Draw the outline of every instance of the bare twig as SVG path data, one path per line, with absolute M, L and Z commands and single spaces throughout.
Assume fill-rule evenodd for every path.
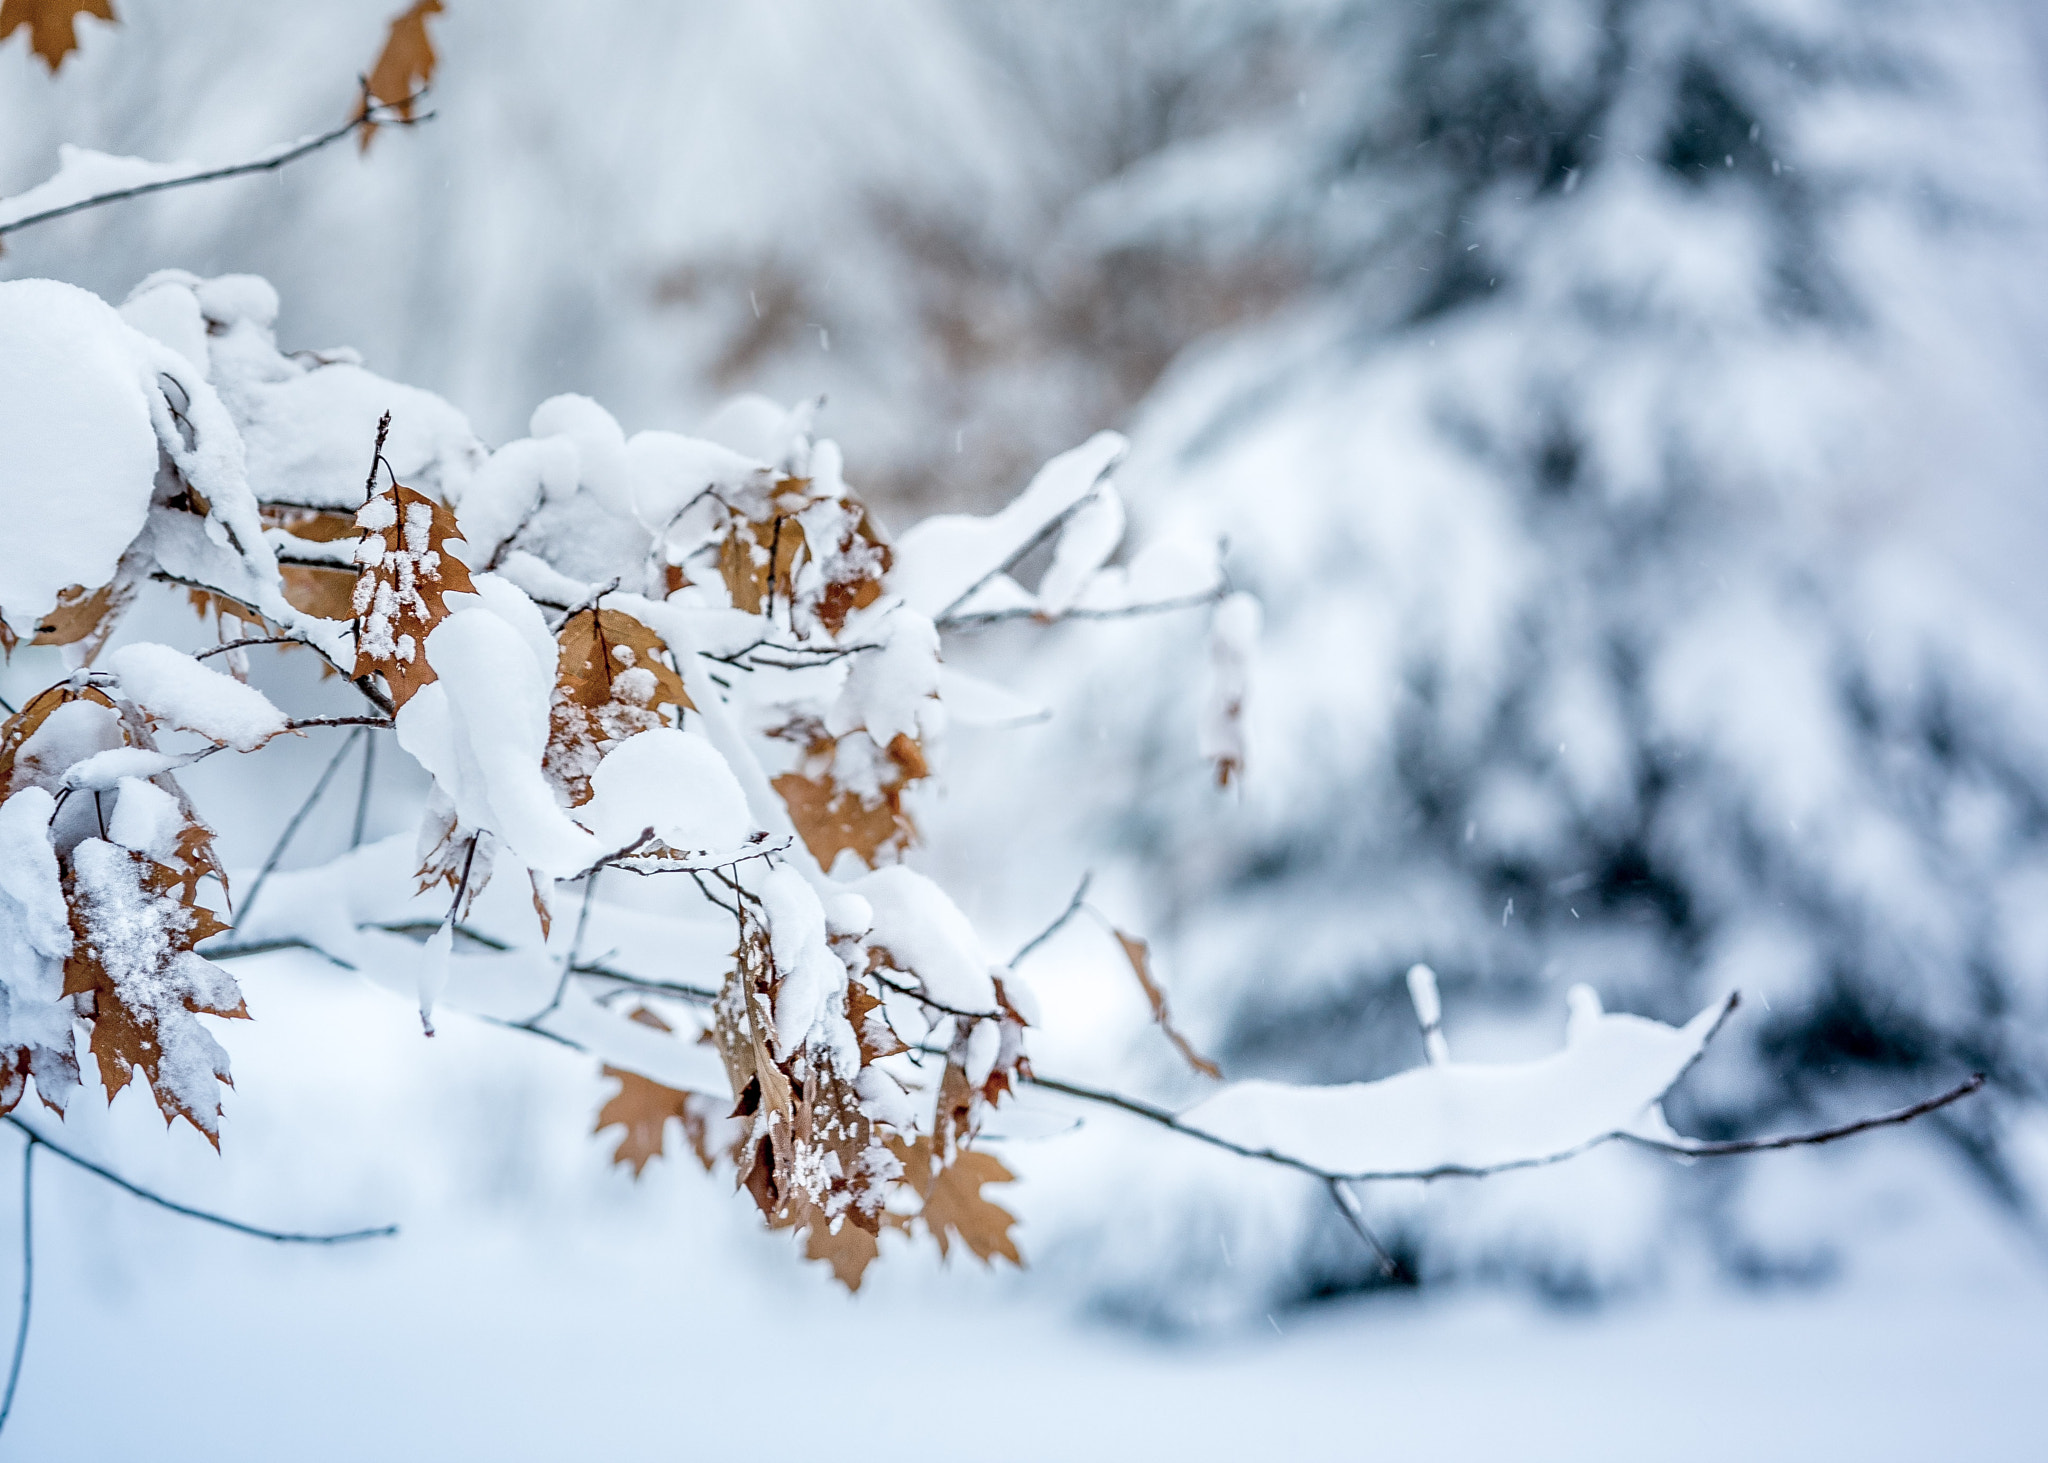
M 1336 1207 L 1353 1229 L 1375 1254 L 1385 1275 L 1399 1283 L 1412 1286 L 1418 1283 L 1412 1272 L 1387 1250 L 1366 1222 L 1360 1202 L 1344 1180 L 1333 1178 L 1327 1181 L 1328 1190 Z
M 115 189 L 0 224 L 0 236 L 92 208 L 153 193 L 277 169 L 346 138 L 366 126 L 412 126 L 433 119 L 432 111 L 408 117 L 401 111 L 425 94 L 424 90 L 401 103 L 369 103 L 347 122 L 296 143 L 248 161 Z
M 1112 608 L 1073 608 L 1053 615 L 1030 607 L 1016 607 L 968 615 L 947 614 L 934 622 L 940 631 L 956 631 L 982 628 L 994 624 L 1025 620 L 1048 626 L 1070 620 L 1106 620 L 1134 618 L 1198 607 L 1221 600 L 1231 592 L 1228 583 L 1220 581 L 1217 585 L 1200 593 L 1163 600 Z
M 206 1210 L 178 1203 L 139 1185 L 53 1141 L 12 1113 L 1 1119 L 28 1137 L 31 1146 L 42 1146 L 77 1167 L 142 1200 L 175 1213 L 247 1235 L 279 1243 L 333 1245 L 398 1234 L 397 1224 L 333 1233 L 311 1233 L 278 1231 L 255 1226 Z
M 546 1007 L 532 1016 L 514 1024 L 521 1027 L 531 1029 L 559 1008 L 576 968 L 577 958 L 589 920 L 599 870 L 593 870 L 584 880 L 583 896 L 578 918 L 556 987 Z
M 361 783 L 353 822 L 350 846 L 352 850 L 361 846 L 371 797 L 377 739 L 373 737 L 363 738 L 364 752 Z
M 1048 940 L 1080 911 L 1092 881 L 1092 871 L 1084 874 L 1067 906 L 1052 922 L 1026 943 L 1012 956 L 1008 964 L 1012 969 L 1019 965 L 1022 961 Z
M 225 642 L 195 653 L 194 658 L 200 660 L 219 654 L 264 645 L 306 644 L 301 638 L 293 635 L 247 637 Z
M 1003 1013 L 998 1010 L 975 1011 L 958 1008 L 939 1001 L 918 989 L 890 979 L 878 968 L 870 973 L 875 980 L 886 989 L 913 1000 L 926 1007 L 946 1014 L 972 1021 L 1001 1019 Z
M 34 1154 L 41 1140 L 31 1132 L 23 1150 L 22 1186 L 22 1284 L 18 1323 L 4 1397 L 0 1402 L 0 1429 L 3 1429 L 12 1409 L 24 1356 L 30 1321 L 34 1266 L 33 1243 L 33 1186 Z
M 1640 1146 L 1687 1157 L 1728 1156 L 1802 1146 L 1817 1146 L 1877 1128 L 1903 1124 L 1944 1107 L 1978 1091 L 1987 1081 L 1985 1074 L 1978 1073 L 1945 1092 L 1895 1110 L 1812 1132 L 1763 1138 L 1714 1141 L 1681 1139 L 1675 1142 L 1631 1134 L 1621 1135 Z
M 284 828 L 261 868 L 237 916 L 238 923 L 245 923 L 267 880 L 274 871 L 300 826 L 323 794 L 330 780 L 355 742 L 364 732 L 359 727 L 344 740 L 306 798 Z

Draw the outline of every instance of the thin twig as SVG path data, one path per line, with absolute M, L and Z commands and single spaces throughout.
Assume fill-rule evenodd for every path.
M 1068 521 L 1086 505 L 1098 499 L 1100 486 L 1121 459 L 1121 453 L 1099 473 L 1088 490 L 1047 521 L 1028 539 L 998 564 L 983 574 L 945 606 L 934 619 L 939 628 L 947 628 L 947 622 L 961 605 L 967 603 L 987 584 L 1016 565 L 1040 545 L 1062 530 Z
M 195 653 L 193 658 L 202 660 L 221 653 L 259 646 L 277 644 L 306 644 L 305 640 L 293 635 L 247 637 L 225 642 Z
M 942 631 L 956 631 L 982 628 L 994 624 L 1025 620 L 1048 626 L 1068 620 L 1105 620 L 1134 618 L 1198 607 L 1221 600 L 1231 592 L 1228 583 L 1220 583 L 1198 594 L 1113 608 L 1073 608 L 1054 614 L 1023 606 L 974 614 L 948 615 L 936 621 L 936 628 Z
M 1492 1165 L 1440 1165 L 1429 1169 L 1348 1173 L 1333 1172 L 1276 1150 L 1250 1148 L 1187 1124 L 1169 1110 L 1105 1090 L 1034 1074 L 1024 1080 L 1064 1095 L 1111 1106 L 1229 1152 L 1295 1169 L 1323 1180 L 1431 1180 L 1450 1177 L 1483 1177 L 1517 1169 L 1544 1166 L 1570 1158 L 1614 1137 L 1685 1157 L 1714 1157 L 1824 1143 L 1874 1128 L 1904 1123 L 1948 1105 L 1977 1091 L 1985 1082 L 1981 1074 L 1941 1094 L 1899 1110 L 1828 1129 L 1763 1139 L 1687 1145 L 1622 1133 L 1605 1134 L 1566 1152 Z
M 13 1114 L 0 1119 L 28 1136 L 32 1146 L 43 1146 L 57 1156 L 136 1197 L 170 1211 L 240 1233 L 280 1243 L 332 1245 L 394 1235 L 399 1232 L 396 1224 L 336 1233 L 308 1233 L 276 1231 L 238 1221 L 219 1214 L 179 1203 L 134 1183 L 117 1173 L 54 1142 Z
M 939 1001 L 917 988 L 889 979 L 879 968 L 870 973 L 876 981 L 886 989 L 913 1000 L 928 1008 L 945 1014 L 972 1021 L 1002 1019 L 1003 1013 L 999 1010 L 974 1011 L 958 1008 Z
M 1092 871 L 1084 874 L 1068 904 L 1060 915 L 1016 952 L 1007 964 L 1013 969 L 1062 928 L 1083 906 L 1085 898 L 1092 881 Z
M 1328 1190 L 1338 1210 L 1375 1254 L 1385 1275 L 1399 1283 L 1412 1286 L 1418 1283 L 1412 1272 L 1387 1250 L 1365 1220 L 1360 1202 L 1344 1180 L 1333 1178 L 1327 1181 Z
M 287 729 L 294 731 L 317 727 L 334 727 L 347 726 L 389 730 L 394 724 L 387 716 L 316 716 L 292 720 L 287 723 Z
M 324 792 L 329 782 L 357 738 L 365 735 L 359 727 L 342 743 L 305 800 L 286 825 L 262 866 L 237 916 L 238 923 L 246 924 L 251 911 L 267 880 L 276 868 L 296 832 Z
M 1944 1107 L 1978 1091 L 1987 1081 L 1985 1074 L 1979 1073 L 1945 1092 L 1895 1110 L 1812 1132 L 1763 1138 L 1716 1141 L 1681 1139 L 1675 1142 L 1631 1134 L 1621 1135 L 1633 1143 L 1660 1151 L 1688 1157 L 1726 1156 L 1804 1146 L 1817 1146 L 1877 1128 L 1902 1124 Z
M 88 209 L 152 193 L 276 169 L 333 144 L 366 126 L 412 126 L 433 119 L 432 111 L 409 117 L 400 111 L 425 94 L 424 89 L 402 103 L 368 105 L 344 124 L 258 159 L 111 190 L 0 225 L 0 236 Z
M 621 576 L 614 575 L 608 582 L 589 593 L 583 600 L 568 608 L 554 629 L 558 635 L 578 614 L 599 609 L 602 598 L 617 591 L 622 581 Z M 600 637 L 602 633 L 600 619 L 598 623 Z M 607 659 L 606 670 L 609 676 L 609 664 Z
M 12 1409 L 24 1356 L 30 1320 L 33 1285 L 33 1165 L 35 1150 L 42 1141 L 31 1132 L 23 1150 L 22 1193 L 22 1290 L 17 1329 L 4 1397 L 0 1402 L 0 1429 L 3 1429 Z
M 545 1008 L 533 1016 L 513 1024 L 530 1029 L 558 1009 L 565 995 L 569 982 L 576 970 L 576 961 L 589 920 L 599 871 L 594 871 L 585 878 L 582 902 L 572 939 L 553 995 Z
M 371 795 L 377 738 L 363 738 L 364 753 L 361 783 L 353 822 L 350 846 L 351 850 L 361 847 Z

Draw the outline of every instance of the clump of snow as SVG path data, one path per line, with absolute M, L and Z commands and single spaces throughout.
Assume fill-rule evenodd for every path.
M 1186 1126 L 1250 1150 L 1278 1154 L 1327 1172 L 1362 1178 L 1417 1177 L 1448 1172 L 1473 1172 L 1552 1161 L 1614 1136 L 1635 1133 L 1661 1137 L 1668 1133 L 1657 1104 L 1697 1057 L 1730 1008 L 1718 1002 L 1678 1028 L 1636 1016 L 1602 1013 L 1595 993 L 1583 985 L 1573 990 L 1566 1048 L 1552 1056 L 1528 1063 L 1485 1065 L 1443 1060 L 1375 1082 L 1309 1088 L 1262 1080 L 1235 1083 L 1180 1115 Z
M 1113 483 L 1104 479 L 1067 520 L 1055 548 L 1054 558 L 1038 586 L 1039 607 L 1048 615 L 1057 616 L 1071 609 L 1092 577 L 1102 568 L 1123 538 L 1126 520 L 1122 500 Z
M 921 717 L 929 719 L 937 709 L 936 698 L 940 688 L 939 637 L 929 618 L 913 610 L 899 606 L 886 615 L 873 633 L 881 646 L 854 656 L 842 690 L 826 718 L 827 730 L 837 737 L 862 728 L 879 748 L 887 748 L 897 735 L 919 738 Z
M 100 586 L 112 578 L 118 561 L 141 529 L 149 507 L 159 457 L 150 404 L 152 374 L 137 343 L 142 340 L 105 302 L 77 287 L 46 279 L 0 282 L 0 441 L 0 513 L 8 526 L 10 551 L 0 558 L 0 612 L 17 635 L 28 640 L 68 585 Z
M 775 1056 L 781 1061 L 810 1040 L 815 1029 L 823 1025 L 827 1045 L 840 1069 L 851 1074 L 861 1065 L 858 1042 L 842 1011 L 847 969 L 828 944 L 826 918 L 817 893 L 795 869 L 773 868 L 756 887 L 766 915 L 772 952 L 781 983 L 774 1002 Z
M 241 752 L 250 752 L 288 728 L 288 718 L 259 691 L 183 653 L 161 644 L 139 641 L 121 648 L 108 657 L 107 665 L 120 679 L 123 695 L 142 709 L 153 722 L 196 733 Z
M 397 715 L 397 734 L 401 745 L 429 770 L 452 800 L 463 825 L 493 832 L 529 866 L 561 878 L 575 874 L 608 852 L 558 805 L 542 769 L 555 667 L 552 657 L 543 665 L 522 630 L 485 607 L 451 613 L 430 635 L 424 653 L 439 678 L 414 694 Z
M 889 584 L 912 607 L 935 619 L 941 618 L 983 582 L 1003 569 L 1090 493 L 1128 449 L 1121 434 L 1104 431 L 1044 464 L 1025 491 L 994 515 L 939 515 L 925 519 L 898 538 Z
M 990 964 L 970 922 L 943 890 L 926 876 L 901 865 L 874 870 L 850 882 L 848 887 L 871 905 L 872 924 L 866 938 L 869 946 L 887 950 L 898 968 L 910 973 L 932 999 L 959 1012 L 995 1014 L 996 1004 Z
M 590 776 L 592 798 L 575 812 L 607 853 L 625 847 L 651 828 L 656 839 L 681 853 L 702 855 L 741 851 L 754 828 L 745 796 L 726 763 L 703 735 L 667 728 L 654 728 L 626 738 L 608 751 Z
M 118 796 L 107 819 L 107 838 L 116 844 L 162 861 L 174 851 L 177 839 L 186 822 L 177 798 L 158 785 L 130 775 L 117 782 Z

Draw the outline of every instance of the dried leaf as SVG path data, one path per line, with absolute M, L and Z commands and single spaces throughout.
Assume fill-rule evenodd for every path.
M 495 859 L 496 840 L 483 832 L 460 823 L 451 804 L 438 797 L 431 800 L 422 821 L 421 842 L 427 847 L 416 875 L 418 892 L 424 893 L 438 884 L 463 897 L 453 917 L 464 920 L 489 882 Z
M 357 553 L 360 570 L 353 592 L 352 611 L 357 621 L 357 660 L 352 674 L 359 678 L 374 673 L 384 675 L 395 707 L 402 707 L 419 688 L 437 679 L 424 654 L 425 640 L 449 612 L 443 600 L 446 593 L 475 592 L 467 566 L 446 547 L 461 536 L 453 512 L 426 495 L 394 482 L 385 492 L 373 495 L 355 517 L 362 534 Z
M 213 618 L 220 639 L 239 638 L 244 634 L 261 635 L 270 633 L 271 627 L 259 611 L 216 591 L 192 588 L 187 591 L 187 602 L 200 619 Z M 238 627 L 231 636 L 225 623 L 232 618 Z M 353 574 L 349 573 L 347 577 L 352 589 Z
M 538 869 L 529 869 L 533 905 L 540 925 L 543 943 L 550 937 L 552 926 L 552 899 L 556 880 Z
M 649 1161 L 664 1154 L 664 1129 L 671 1116 L 689 1124 L 691 1093 L 663 1085 L 631 1071 L 606 1064 L 602 1075 L 620 1080 L 620 1089 L 601 1109 L 594 1132 L 601 1133 L 609 1126 L 623 1126 L 625 1133 L 613 1155 L 614 1164 L 631 1165 L 636 1179 Z M 699 1154 L 708 1170 L 712 1162 L 699 1147 Z
M 1212 1061 L 1199 1053 L 1179 1030 L 1172 1024 L 1165 992 L 1150 973 L 1147 943 L 1112 927 L 1112 931 L 1122 948 L 1152 1008 L 1154 1019 L 1170 1042 L 1193 1069 L 1213 1079 L 1221 1080 L 1220 1068 Z
M 666 725 L 660 706 L 692 707 L 681 680 L 670 664 L 668 647 L 651 629 L 623 611 L 594 609 L 572 615 L 559 632 L 557 679 L 550 710 L 550 732 L 543 768 L 573 806 L 581 806 L 590 799 L 590 776 L 610 746 L 644 730 Z
M 427 18 L 444 10 L 443 0 L 420 0 L 391 21 L 385 45 L 367 79 L 367 96 L 396 111 L 410 121 L 417 95 L 432 80 L 439 61 L 426 28 Z M 359 149 L 366 153 L 377 126 L 367 123 L 360 132 Z
M 319 562 L 316 554 L 307 551 L 303 557 L 316 562 L 293 562 L 293 549 L 286 543 L 275 544 L 285 598 L 295 609 L 327 619 L 345 621 L 353 618 L 354 571 Z M 358 536 L 359 531 L 352 514 L 282 505 L 264 505 L 261 511 L 263 524 L 310 544 L 334 543 Z
M 65 966 L 64 994 L 91 996 L 93 1029 L 90 1045 L 111 1100 L 139 1068 L 168 1122 L 184 1116 L 218 1148 L 219 1100 L 211 1081 L 229 1082 L 225 1055 L 196 1019 L 197 1013 L 243 1018 L 249 1016 L 233 977 L 192 952 L 196 944 L 228 927 L 186 893 L 192 882 L 184 872 L 100 839 L 86 839 L 66 859 L 65 879 L 75 943 Z
M 871 806 L 855 793 L 840 790 L 829 778 L 815 779 L 788 772 L 771 780 L 775 791 L 785 801 L 796 828 L 819 863 L 829 870 L 841 851 L 850 849 L 872 868 L 880 864 L 882 851 L 906 846 L 915 837 L 915 827 L 901 809 L 899 796 L 886 795 Z
M 713 1010 L 713 1031 L 736 1099 L 732 1116 L 749 1120 L 747 1143 L 739 1158 L 740 1180 L 771 1220 L 781 1209 L 789 1188 L 793 1157 L 793 1095 L 790 1078 L 771 1058 L 774 967 L 768 932 L 749 922 Z
M 806 1259 L 829 1262 L 836 1277 L 851 1293 L 859 1290 L 865 1271 L 879 1255 L 879 1234 L 881 1229 L 908 1230 L 908 1217 L 884 1211 L 877 1229 L 873 1230 L 843 1219 L 836 1228 L 827 1223 L 814 1223 L 806 1230 Z
M 778 595 L 788 596 L 799 556 L 804 546 L 803 530 L 793 517 L 782 514 L 763 524 L 735 515 L 726 537 L 720 545 L 719 568 L 735 608 L 750 614 L 763 614 Z
M 928 767 L 919 744 L 899 733 L 883 757 L 872 760 L 879 795 L 871 797 L 841 786 L 834 772 L 843 745 L 818 730 L 812 736 L 800 769 L 773 777 L 772 786 L 785 803 L 795 827 L 821 865 L 829 870 L 841 851 L 850 849 L 872 869 L 915 842 L 916 826 L 902 806 L 902 793 L 909 783 L 928 775 Z M 789 739 L 809 728 L 804 726 L 777 734 Z M 874 745 L 861 733 L 854 733 L 868 749 Z
M 957 1150 L 947 1164 L 934 1164 L 931 1138 L 920 1138 L 913 1143 L 892 1145 L 903 1161 L 905 1181 L 924 1199 L 920 1217 L 945 1256 L 956 1239 L 987 1265 L 999 1254 L 1021 1268 L 1023 1262 L 1010 1233 L 1015 1217 L 980 1194 L 984 1184 L 1014 1181 L 1014 1175 L 994 1156 L 972 1149 Z
M 851 611 L 869 606 L 881 597 L 885 575 L 892 566 L 893 554 L 866 509 L 847 501 L 839 532 L 829 551 L 819 555 L 821 585 L 812 613 L 830 634 L 837 637 Z
M 860 1045 L 861 1062 L 864 1067 L 884 1058 L 911 1050 L 888 1021 L 882 1001 L 857 980 L 848 983 L 847 1002 L 847 1017 Z
M 114 608 L 114 585 L 110 583 L 91 590 L 75 584 L 61 591 L 51 611 L 45 615 L 31 643 L 43 645 L 69 645 L 84 640 L 95 632 Z
M 60 706 L 75 700 L 83 700 L 112 710 L 115 703 L 97 688 L 74 689 L 68 681 L 47 689 L 28 701 L 20 710 L 0 725 L 0 802 L 17 791 L 17 758 L 23 746 Z
M 10 37 L 18 29 L 25 26 L 30 30 L 30 47 L 43 61 L 50 73 L 55 74 L 66 57 L 79 46 L 75 23 L 79 16 L 90 16 L 112 23 L 118 23 L 110 0 L 0 0 L 0 40 Z

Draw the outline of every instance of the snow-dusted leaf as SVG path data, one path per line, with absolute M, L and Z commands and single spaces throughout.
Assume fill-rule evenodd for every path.
M 389 685 L 394 706 L 401 708 L 437 675 L 424 652 L 427 638 L 450 613 L 444 597 L 450 593 L 475 591 L 466 565 L 447 546 L 460 535 L 454 515 L 436 500 L 394 481 L 387 489 L 372 496 L 355 517 L 362 534 L 355 558 L 360 569 L 351 604 L 357 621 L 356 677 L 380 673 Z
M 559 632 L 559 662 L 550 711 L 550 728 L 545 757 L 546 772 L 573 808 L 590 800 L 590 777 L 610 748 L 639 733 L 668 725 L 660 707 L 688 708 L 691 703 L 679 677 L 669 663 L 667 647 L 650 628 L 619 610 L 593 608 L 570 616 Z
M 75 943 L 65 965 L 64 994 L 91 997 L 93 1029 L 90 1046 L 111 1099 L 140 1069 L 167 1121 L 184 1116 L 218 1148 L 220 1104 L 216 1082 L 230 1082 L 227 1054 L 197 1020 L 197 1014 L 246 1018 L 248 1013 L 233 977 L 193 952 L 194 945 L 227 927 L 188 895 L 183 874 L 143 853 L 90 837 L 72 851 L 67 883 Z

